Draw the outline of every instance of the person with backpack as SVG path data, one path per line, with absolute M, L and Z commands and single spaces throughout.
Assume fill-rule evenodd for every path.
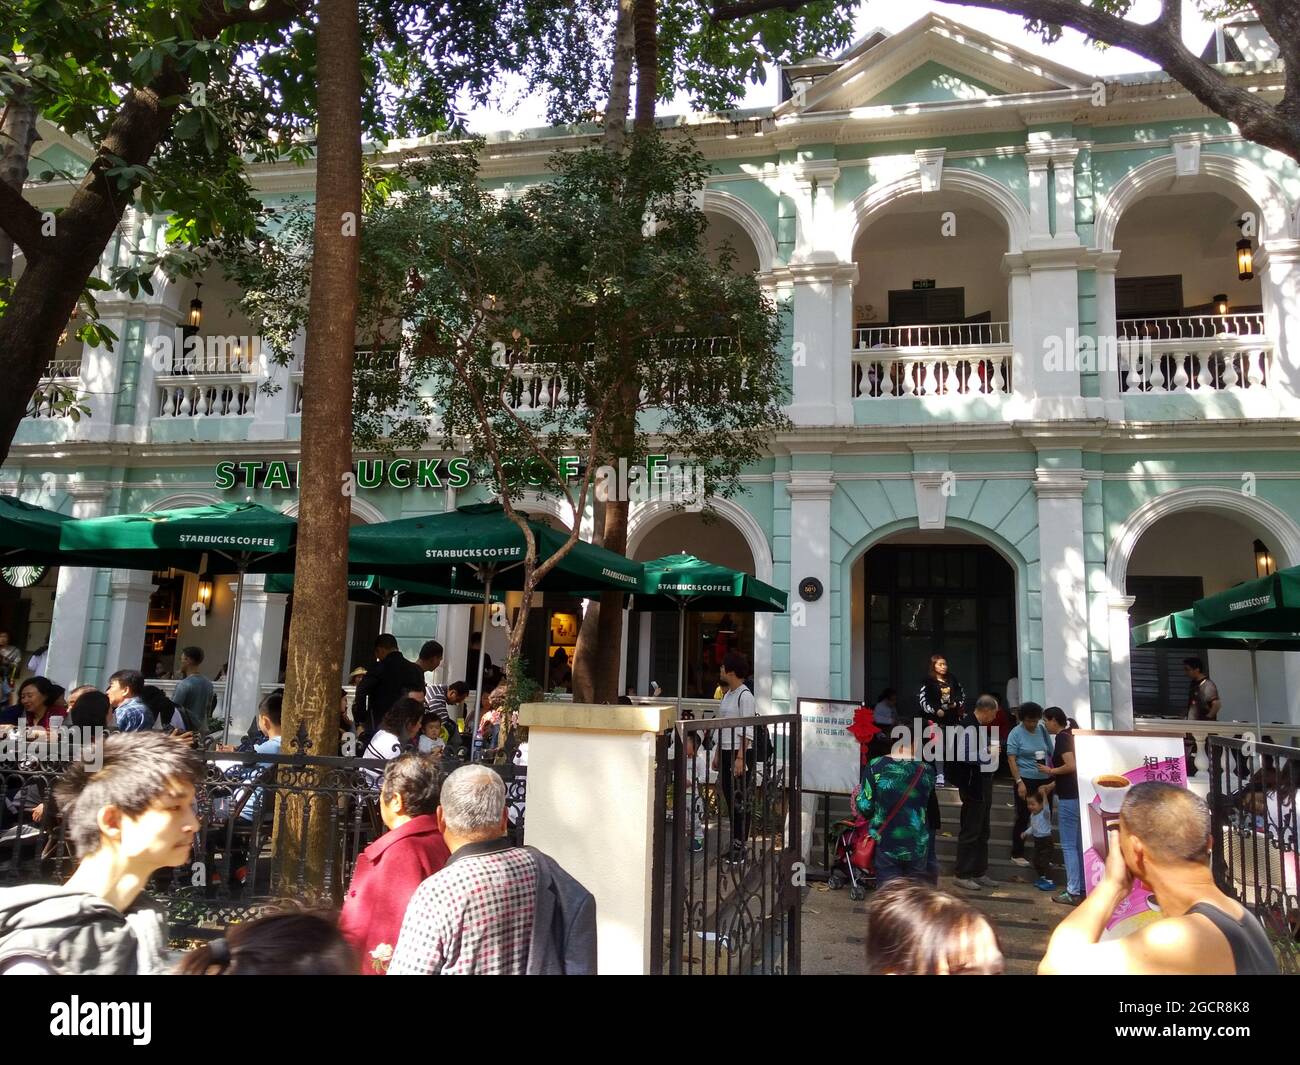
M 754 726 L 720 728 L 711 766 L 717 772 L 731 820 L 731 847 L 724 861 L 731 866 L 742 865 L 746 857 L 745 846 L 750 833 L 752 802 L 755 784 L 756 763 L 767 760 L 770 744 L 765 727 L 759 726 L 757 730 L 767 742 L 757 739 Z M 757 716 L 757 700 L 743 679 L 749 674 L 749 663 L 741 652 L 730 652 L 724 656 L 720 669 L 720 679 L 725 689 L 718 713 L 720 719 Z

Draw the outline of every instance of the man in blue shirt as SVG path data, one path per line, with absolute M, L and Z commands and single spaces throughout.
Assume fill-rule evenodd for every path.
M 144 676 L 139 670 L 119 670 L 110 677 L 106 694 L 115 714 L 116 727 L 121 732 L 131 732 L 149 730 L 153 724 L 152 716 L 142 698 Z

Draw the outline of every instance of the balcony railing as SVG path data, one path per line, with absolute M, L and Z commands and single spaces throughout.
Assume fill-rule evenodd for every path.
M 25 417 L 37 419 L 59 418 L 63 416 L 61 399 L 67 396 L 69 389 L 75 389 L 79 382 L 81 370 L 81 358 L 51 360 L 47 365 L 35 391 Z
M 254 414 L 260 379 L 250 376 L 234 380 L 229 374 L 216 374 L 165 383 L 158 387 L 156 413 L 159 418 L 166 419 L 250 416 Z
M 1242 314 L 1123 320 L 1118 323 L 1117 370 L 1121 395 L 1152 393 L 1174 394 L 1268 389 L 1272 382 L 1273 341 L 1266 336 L 1263 314 Z
M 860 326 L 855 329 L 854 350 L 861 351 L 884 348 L 910 349 L 919 348 L 925 349 L 1010 344 L 1010 322 L 962 323 L 896 326 Z
M 1265 333 L 1265 322 L 1263 313 L 1211 315 L 1131 319 L 1120 320 L 1117 324 L 1118 336 L 1122 339 L 1148 339 L 1157 341 L 1208 340 L 1247 337 L 1262 337 Z

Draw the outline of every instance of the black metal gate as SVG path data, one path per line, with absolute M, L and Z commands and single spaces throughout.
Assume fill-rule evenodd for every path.
M 652 972 L 676 975 L 798 974 L 800 970 L 800 908 L 806 877 L 802 859 L 800 782 L 800 721 L 797 714 L 743 718 L 684 720 L 658 738 L 656 771 L 655 884 Z

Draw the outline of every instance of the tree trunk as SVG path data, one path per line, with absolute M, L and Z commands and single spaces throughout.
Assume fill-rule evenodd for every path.
M 572 675 L 572 697 L 575 702 L 590 702 L 594 701 L 596 656 L 599 643 L 600 613 L 600 600 L 589 600 L 587 609 L 580 626 L 571 669 Z M 593 530 L 592 543 L 597 546 L 604 546 L 604 517 L 606 504 L 593 495 Z
M 35 108 L 29 101 L 29 94 L 22 90 L 16 90 L 6 101 L 0 126 L 0 181 L 20 195 L 28 175 L 31 149 L 38 137 Z M 14 240 L 5 232 L 0 229 L 0 279 L 9 279 L 13 274 Z
M 591 678 L 591 702 L 614 704 L 621 693 L 618 685 L 622 655 L 624 613 L 621 592 L 606 592 L 602 596 L 597 622 L 598 644 L 585 671 Z M 634 135 L 652 131 L 654 127 L 658 70 L 656 0 L 633 0 L 634 8 L 636 83 Z M 612 431 L 610 453 L 613 458 L 626 457 L 630 464 L 639 459 L 629 453 L 634 439 L 639 398 L 639 386 L 634 382 L 625 382 L 621 390 L 619 407 L 611 420 Z M 630 502 L 624 498 L 606 502 L 602 532 L 602 544 L 608 550 L 626 556 Z M 638 196 L 637 190 L 631 189 L 631 195 Z
M 610 91 L 605 115 L 603 145 L 608 152 L 617 153 L 622 151 L 626 138 L 626 128 L 634 54 L 634 38 L 633 11 L 635 0 L 618 0 L 618 7 Z
M 301 728 L 305 731 L 313 755 L 336 755 L 346 619 L 347 547 L 351 505 L 344 479 L 351 467 L 353 363 L 356 331 L 362 185 L 360 37 L 357 0 L 320 0 L 318 35 L 318 128 L 316 206 L 309 312 L 306 332 L 299 523 L 293 616 L 290 628 L 283 725 L 290 746 Z M 327 800 L 319 795 L 308 816 L 291 802 L 277 819 L 276 868 L 281 892 L 288 888 L 304 854 L 306 892 L 330 891 L 325 872 L 330 839 Z

